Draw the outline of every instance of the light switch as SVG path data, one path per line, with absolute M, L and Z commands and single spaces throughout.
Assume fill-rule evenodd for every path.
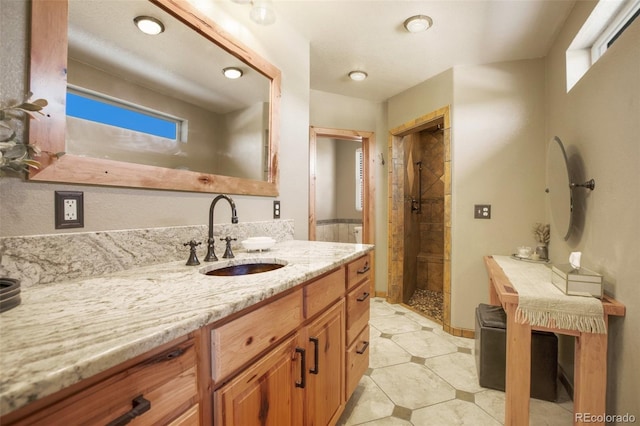
M 276 219 L 280 218 L 280 201 L 278 200 L 274 200 L 273 203 L 273 218 Z

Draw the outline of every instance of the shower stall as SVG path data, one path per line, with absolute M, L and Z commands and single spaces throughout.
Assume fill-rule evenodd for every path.
M 441 124 L 427 129 L 404 136 L 401 145 L 404 162 L 404 180 L 403 184 L 404 196 L 404 233 L 402 302 L 442 323 L 445 238 L 445 154 L 444 134 Z

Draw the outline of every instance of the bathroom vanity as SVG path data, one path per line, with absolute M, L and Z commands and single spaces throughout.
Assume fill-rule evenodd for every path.
M 288 263 L 283 268 L 260 274 L 229 277 L 211 277 L 201 272 L 213 264 L 189 267 L 180 262 L 138 268 L 101 277 L 33 287 L 26 292 L 22 305 L 0 316 L 3 335 L 0 398 L 3 424 L 124 424 L 125 419 L 136 418 L 136 424 L 196 424 L 241 425 L 263 424 L 320 425 L 335 424 L 368 364 L 368 326 L 373 246 L 286 240 L 265 253 L 238 253 L 233 262 L 278 260 Z

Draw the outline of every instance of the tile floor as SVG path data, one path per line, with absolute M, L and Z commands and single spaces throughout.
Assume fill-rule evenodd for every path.
M 360 425 L 373 426 L 502 425 L 504 421 L 504 392 L 479 387 L 473 350 L 475 340 L 452 336 L 442 330 L 441 325 L 401 305 L 393 305 L 380 298 L 374 298 L 371 303 L 371 325 L 370 367 L 347 404 L 345 411 L 338 422 L 338 426 Z M 531 426 L 546 425 L 571 425 L 573 404 L 560 385 L 557 403 L 532 399 L 530 405 L 530 422 Z

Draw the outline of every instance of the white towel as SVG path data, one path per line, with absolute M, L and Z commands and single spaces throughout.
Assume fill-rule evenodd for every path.
M 551 279 L 551 270 L 543 264 L 519 261 L 506 256 L 493 255 L 494 259 L 503 270 L 518 294 L 519 302 L 516 312 L 516 321 L 536 326 L 574 330 L 582 332 L 606 334 L 607 330 L 601 301 L 595 297 L 573 296 L 567 295 L 552 284 Z

